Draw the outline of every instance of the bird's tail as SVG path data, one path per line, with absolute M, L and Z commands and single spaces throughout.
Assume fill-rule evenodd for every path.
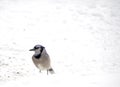
M 47 75 L 48 73 L 48 72 L 52 74 L 55 74 L 54 70 L 52 69 L 54 68 L 51 68 L 47 70 Z

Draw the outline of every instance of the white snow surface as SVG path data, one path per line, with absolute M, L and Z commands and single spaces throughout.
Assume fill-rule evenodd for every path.
M 73 87 L 120 87 L 120 0 L 0 0 L 0 87 L 41 87 L 39 86 L 46 87 L 64 87 L 68 86 Z M 29 52 L 29 49 L 33 48 L 35 44 L 40 44 L 46 47 L 46 49 L 49 54 L 51 58 L 51 62 L 52 66 L 55 71 L 55 75 L 47 75 L 45 70 L 40 74 L 39 71 L 34 65 L 31 58 L 34 52 Z

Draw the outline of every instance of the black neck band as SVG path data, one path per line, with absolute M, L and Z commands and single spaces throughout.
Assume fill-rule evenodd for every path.
M 43 51 L 44 47 L 41 47 L 40 54 L 36 55 L 33 56 L 37 59 L 40 59 L 41 57 L 41 55 Z

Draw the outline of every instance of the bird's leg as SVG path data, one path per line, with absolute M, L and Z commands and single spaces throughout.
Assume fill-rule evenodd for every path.
M 47 74 L 48 76 L 48 71 L 49 71 L 47 68 Z
M 41 70 L 38 71 L 41 73 Z

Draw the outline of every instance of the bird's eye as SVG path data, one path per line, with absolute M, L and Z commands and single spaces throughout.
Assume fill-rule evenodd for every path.
M 38 49 L 40 47 L 34 47 L 34 49 Z

